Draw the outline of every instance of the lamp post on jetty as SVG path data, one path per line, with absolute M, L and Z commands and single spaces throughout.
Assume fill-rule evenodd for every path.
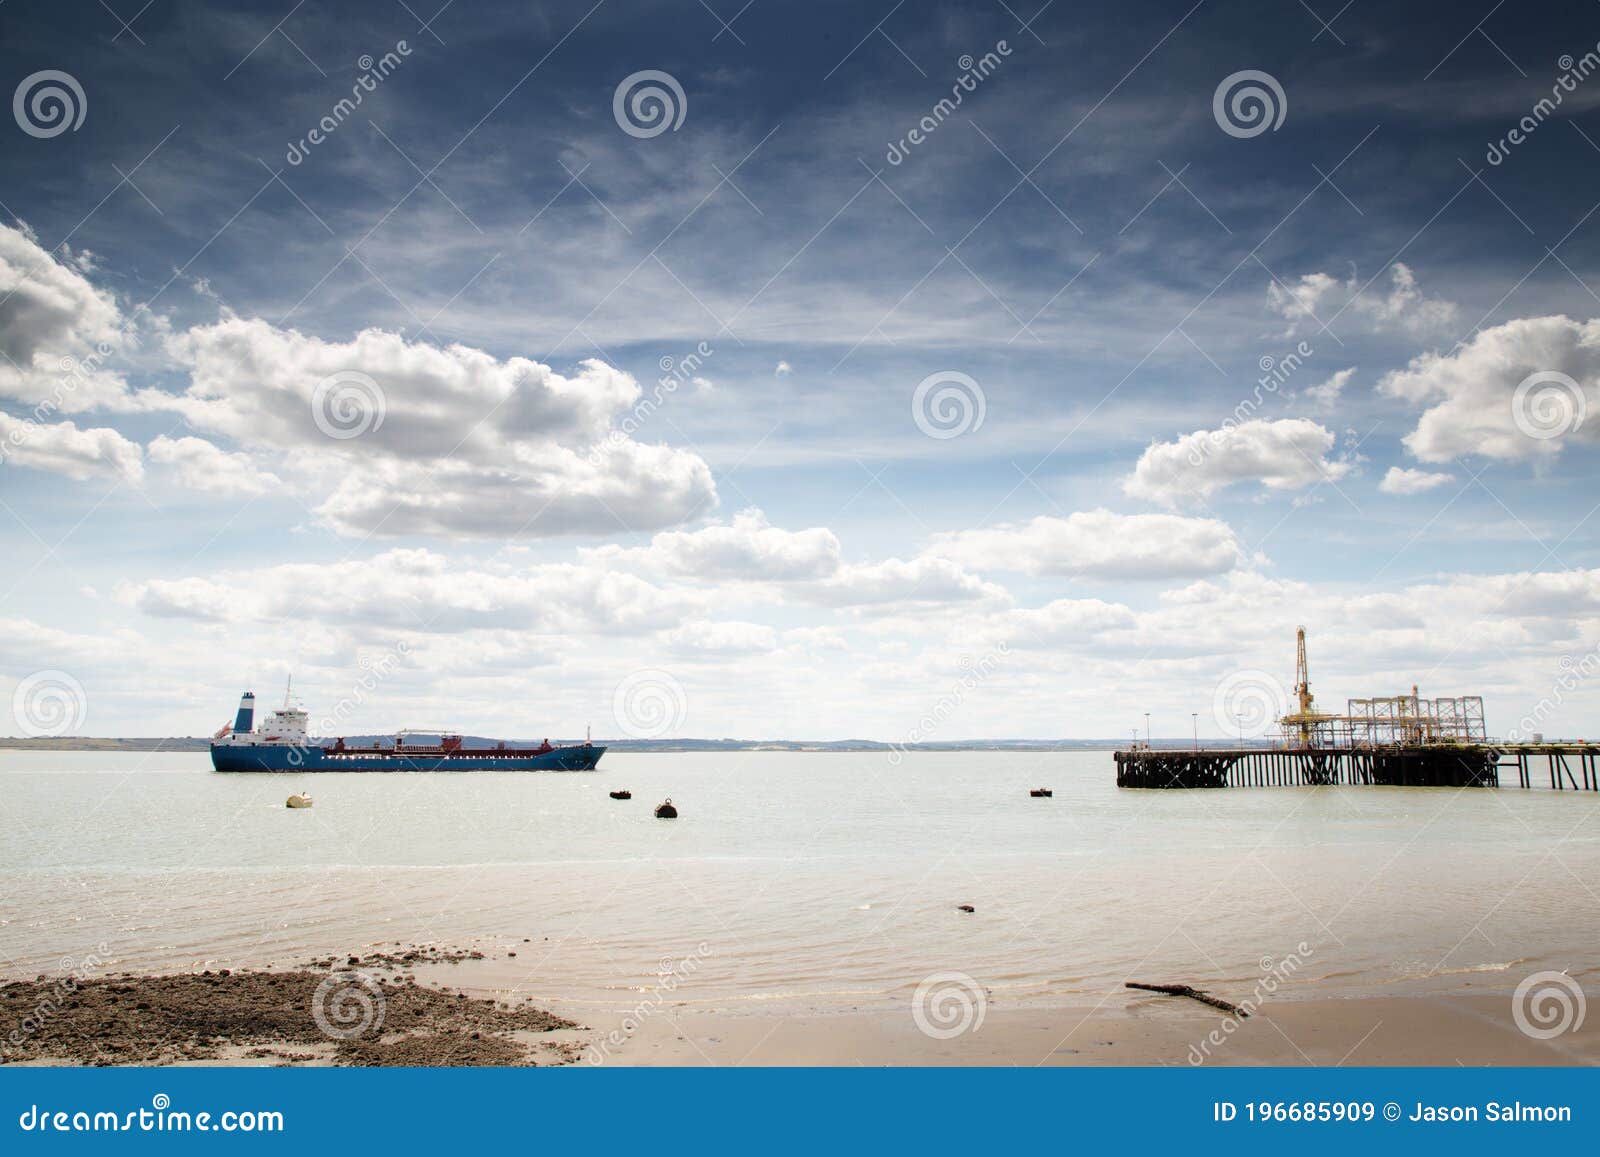
M 1192 719 L 1194 742 L 1194 747 L 1197 752 L 1199 748 L 1198 741 L 1197 721 L 1198 712 L 1191 712 Z
M 1150 732 L 1150 712 L 1145 712 L 1144 715 L 1146 727 L 1146 747 L 1150 746 L 1151 733 Z

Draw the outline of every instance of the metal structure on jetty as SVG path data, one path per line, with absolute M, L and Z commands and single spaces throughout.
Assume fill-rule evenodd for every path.
M 1304 626 L 1297 630 L 1296 674 L 1291 709 L 1279 718 L 1280 738 L 1270 745 L 1228 747 L 1154 748 L 1148 741 L 1114 753 L 1119 788 L 1201 788 L 1354 784 L 1403 786 L 1499 787 L 1503 769 L 1519 787 L 1529 788 L 1547 772 L 1551 789 L 1600 791 L 1600 744 L 1578 742 L 1495 742 L 1488 737 L 1481 696 L 1422 698 L 1414 685 L 1409 695 L 1348 700 L 1343 715 L 1318 711 L 1309 683 Z

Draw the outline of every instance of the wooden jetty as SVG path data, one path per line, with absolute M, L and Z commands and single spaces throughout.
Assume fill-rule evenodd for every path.
M 1398 786 L 1500 787 L 1504 771 L 1510 784 L 1524 788 L 1543 787 L 1547 776 L 1550 790 L 1600 791 L 1600 744 L 1576 743 L 1507 744 L 1455 744 L 1451 743 L 1373 747 L 1265 747 L 1165 749 L 1139 745 L 1114 753 L 1119 788 L 1196 788 L 1359 785 Z
M 1542 787 L 1547 774 L 1551 790 L 1600 791 L 1600 743 L 1497 740 L 1488 737 L 1482 696 L 1422 697 L 1414 684 L 1409 694 L 1349 699 L 1344 714 L 1320 711 L 1310 687 L 1305 627 L 1296 631 L 1296 671 L 1292 692 L 1281 692 L 1289 709 L 1277 719 L 1282 732 L 1276 742 L 1245 746 L 1231 747 L 1200 747 L 1196 728 L 1196 746 L 1155 748 L 1150 742 L 1146 715 L 1146 740 L 1114 753 L 1119 788 L 1196 788 L 1359 785 L 1465 787 L 1500 787 L 1503 771 L 1512 772 L 1520 788 Z M 1219 718 L 1232 714 L 1224 700 L 1215 705 Z M 1257 688 L 1272 693 L 1270 676 Z

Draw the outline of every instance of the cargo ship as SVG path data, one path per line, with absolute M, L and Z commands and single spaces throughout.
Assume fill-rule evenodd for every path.
M 235 720 L 215 733 L 210 748 L 214 770 L 221 772 L 510 771 L 593 771 L 607 748 L 589 742 L 555 747 L 547 740 L 535 747 L 517 747 L 501 743 L 491 747 L 465 747 L 461 735 L 399 732 L 390 739 L 348 744 L 345 739 L 312 739 L 308 734 L 308 713 L 294 705 L 286 692 L 284 707 L 268 713 L 259 729 L 255 724 L 255 695 L 247 691 L 242 697 Z

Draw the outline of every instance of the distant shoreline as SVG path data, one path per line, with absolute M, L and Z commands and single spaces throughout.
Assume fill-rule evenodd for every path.
M 603 739 L 599 741 L 613 752 L 662 753 L 771 751 L 814 753 L 841 752 L 971 752 L 975 751 L 1030 752 L 1112 751 L 1126 746 L 1127 740 L 1100 739 L 1078 740 L 966 740 L 943 743 L 895 744 L 864 740 L 821 741 L 702 739 L 655 740 Z M 201 737 L 0 737 L 0 750 L 167 752 L 208 752 L 211 739 Z M 1192 749 L 1192 741 L 1156 739 L 1152 745 L 1157 748 Z M 1238 747 L 1240 742 L 1232 740 L 1200 745 Z M 466 747 L 485 745 L 490 742 L 468 737 Z

